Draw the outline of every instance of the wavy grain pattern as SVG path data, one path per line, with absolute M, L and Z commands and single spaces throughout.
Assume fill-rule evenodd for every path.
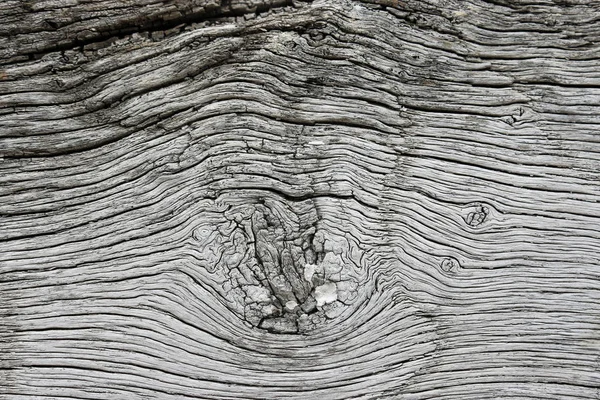
M 322 0 L 308 1 L 8 0 L 0 4 L 0 393 L 1 399 L 600 399 L 600 134 L 600 7 L 593 1 L 561 0 Z

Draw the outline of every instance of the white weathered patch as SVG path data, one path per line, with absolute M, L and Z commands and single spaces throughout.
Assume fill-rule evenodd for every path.
M 317 302 L 317 308 L 327 304 L 331 303 L 337 300 L 337 288 L 335 283 L 327 283 L 316 287 L 314 296 Z
M 249 298 L 254 302 L 269 302 L 271 298 L 270 299 L 270 294 L 269 290 L 263 287 L 253 285 L 247 287 L 246 292 Z
M 304 268 L 304 277 L 306 281 L 311 282 L 312 282 L 312 278 L 315 272 L 316 266 L 317 265 L 311 264 L 306 264 Z
M 262 307 L 262 312 L 264 315 L 268 315 L 268 316 L 276 314 L 279 311 L 277 307 L 271 304 L 270 304 Z
M 289 301 L 285 304 L 285 308 L 290 311 L 293 311 L 297 306 L 298 308 L 298 303 L 295 301 Z

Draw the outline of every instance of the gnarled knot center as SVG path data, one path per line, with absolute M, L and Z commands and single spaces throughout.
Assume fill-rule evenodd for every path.
M 234 311 L 250 325 L 275 333 L 299 333 L 306 332 L 327 321 L 336 318 L 356 298 L 358 283 L 349 265 L 348 254 L 348 244 L 345 238 L 334 238 L 326 231 L 318 227 L 319 217 L 313 200 L 295 202 L 279 201 L 268 199 L 252 205 L 244 204 L 230 207 L 225 216 L 233 228 L 222 230 L 229 238 L 217 240 L 228 248 L 222 250 L 219 262 L 231 284 L 226 297 L 232 301 Z

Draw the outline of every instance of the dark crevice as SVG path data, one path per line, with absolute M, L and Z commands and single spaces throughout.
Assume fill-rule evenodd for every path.
M 319 198 L 331 199 L 346 200 L 352 200 L 366 208 L 380 210 L 377 205 L 367 203 L 357 197 L 354 193 L 350 194 L 322 193 L 323 194 L 309 193 L 294 195 L 274 188 L 262 187 L 261 190 L 270 192 L 290 202 L 299 202 L 307 200 L 313 200 Z M 251 186 L 250 187 L 238 186 L 235 190 L 242 190 L 247 189 L 251 190 L 256 188 Z M 228 191 L 227 189 L 222 191 Z
M 205 9 L 200 12 L 185 14 L 173 19 L 164 19 L 167 15 L 163 14 L 154 16 L 150 19 L 144 16 L 134 20 L 124 21 L 108 30 L 98 31 L 94 36 L 83 39 L 73 37 L 71 42 L 49 45 L 40 50 L 30 49 L 25 49 L 19 54 L 14 56 L 8 63 L 20 61 L 22 56 L 27 56 L 30 60 L 38 59 L 47 54 L 59 51 L 65 51 L 78 48 L 82 50 L 87 46 L 104 42 L 111 38 L 124 38 L 130 34 L 143 32 L 151 36 L 153 32 L 177 31 L 182 32 L 189 24 L 200 23 L 216 24 L 222 20 L 252 14 L 258 15 L 272 10 L 290 7 L 296 8 L 299 3 L 312 3 L 312 0 L 276 0 L 270 3 L 264 3 L 251 8 L 237 8 L 231 7 L 231 1 L 221 1 L 220 7 Z M 49 26 L 55 31 L 60 32 L 59 26 L 54 22 L 54 26 Z

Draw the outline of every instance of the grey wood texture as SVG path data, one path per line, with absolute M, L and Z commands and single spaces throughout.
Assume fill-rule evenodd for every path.
M 0 399 L 600 399 L 600 2 L 569 0 L 377 0 L 253 1 L 63 0 L 2 1 L 0 13 Z

